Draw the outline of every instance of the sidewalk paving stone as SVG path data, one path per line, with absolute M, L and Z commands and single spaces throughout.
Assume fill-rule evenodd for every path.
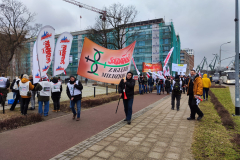
M 111 130 L 107 129 L 108 133 L 103 139 L 97 142 L 92 142 L 92 146 L 87 146 L 84 151 L 83 151 L 73 158 L 75 160 L 81 159 L 81 157 L 89 159 L 106 159 L 110 160 L 112 159 L 116 160 L 121 159 L 130 159 L 128 160 L 141 159 L 150 160 L 157 159 L 172 160 L 176 159 L 187 160 L 193 160 L 193 156 L 191 152 L 192 135 L 194 130 L 195 121 L 188 121 L 185 119 L 189 116 L 190 112 L 188 105 L 188 98 L 186 95 L 182 95 L 180 111 L 172 110 L 171 109 L 170 97 L 165 98 L 152 104 L 138 112 L 134 114 L 132 120 L 132 124 L 128 125 L 122 121 L 115 125 L 122 126 L 118 128 L 113 126 L 109 128 L 115 128 L 115 130 Z M 60 156 L 59 155 L 51 159 L 54 160 L 58 160 Z M 84 142 L 81 142 L 78 146 L 84 145 Z

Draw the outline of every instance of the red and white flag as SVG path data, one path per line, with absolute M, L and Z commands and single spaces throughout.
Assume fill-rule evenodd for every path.
M 138 70 L 134 60 L 132 56 L 132 61 L 134 65 L 138 75 L 140 75 L 140 74 L 139 70 Z
M 147 71 L 146 74 L 147 72 L 147 77 L 150 78 L 150 75 Z
M 166 74 L 166 66 L 165 68 L 164 66 L 163 71 L 164 76 L 166 76 L 167 72 Z
M 42 27 L 39 33 L 37 38 L 36 45 L 37 52 L 39 65 L 40 74 L 41 76 L 45 76 L 46 75 L 49 68 L 51 64 L 54 50 L 55 44 L 55 30 L 53 27 L 49 26 L 46 26 Z
M 54 59 L 54 69 L 53 76 L 59 75 L 59 74 L 63 73 L 68 66 L 69 64 L 69 57 L 72 43 L 73 37 L 69 32 L 63 32 L 58 38 L 56 45 Z
M 199 70 L 199 77 L 201 77 L 201 72 Z
M 165 60 L 164 61 L 164 66 L 165 68 L 169 60 L 174 49 L 174 47 L 172 47 L 167 56 Z
M 66 70 L 64 70 L 64 74 L 67 75 Z

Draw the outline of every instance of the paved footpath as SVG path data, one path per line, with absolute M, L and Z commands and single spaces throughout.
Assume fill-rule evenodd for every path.
M 95 135 L 109 127 L 123 120 L 125 116 L 123 110 L 122 100 L 119 106 L 119 110 L 117 114 L 115 114 L 116 107 L 118 102 L 116 101 L 110 103 L 104 104 L 100 106 L 82 111 L 81 115 L 81 119 L 79 122 L 72 120 L 72 114 L 67 115 L 53 119 L 24 127 L 17 129 L 0 133 L 0 159 L 7 160 L 11 160 L 15 159 L 22 160 L 33 160 L 31 159 L 44 160 L 49 159 L 59 154 L 73 146 Z M 143 95 L 139 95 L 135 96 L 133 108 L 133 114 L 139 111 L 162 98 L 167 95 L 157 95 L 153 93 L 151 94 Z
M 191 153 L 191 147 L 194 128 L 196 122 L 186 120 L 190 113 L 188 105 L 188 98 L 186 95 L 182 95 L 180 111 L 171 110 L 170 105 L 171 98 L 168 96 L 152 104 L 133 115 L 133 120 L 131 125 L 126 125 L 126 122 L 121 121 L 98 134 L 76 145 L 51 159 L 54 160 L 71 159 L 76 160 L 102 160 L 106 159 L 111 160 L 130 160 L 139 159 L 152 160 L 156 159 L 169 160 L 189 160 L 194 159 Z
M 21 128 L 1 133 L 0 134 L 0 159 L 7 160 L 17 159 L 20 160 L 30 160 L 35 159 L 40 160 L 53 159 L 67 159 L 82 160 L 89 159 L 93 160 L 112 159 L 116 160 L 121 159 L 128 160 L 137 159 L 179 159 L 186 160 L 193 159 L 190 150 L 195 122 L 186 120 L 190 113 L 187 103 L 187 95 L 182 95 L 180 111 L 171 110 L 170 100 L 170 96 L 153 94 L 141 95 L 135 96 L 133 108 L 134 112 L 132 124 L 128 125 L 123 121 L 124 115 L 122 102 L 120 103 L 119 110 L 116 115 L 115 112 L 117 101 L 106 104 L 90 109 L 86 110 L 81 113 L 81 119 L 79 122 L 71 120 L 72 114 Z

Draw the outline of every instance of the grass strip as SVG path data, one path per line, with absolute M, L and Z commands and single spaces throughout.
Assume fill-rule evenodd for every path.
M 222 89 L 215 88 L 211 88 L 211 90 L 215 95 L 218 99 L 219 101 L 230 114 L 234 114 L 235 112 L 235 107 L 232 102 L 231 97 L 230 91 L 228 87 L 226 88 L 220 88 Z M 233 116 L 232 118 L 236 125 L 235 129 L 239 135 L 240 133 L 240 117 L 238 116 Z
M 222 124 L 221 119 L 218 114 L 216 110 L 215 111 L 214 106 L 210 101 L 205 101 L 200 103 L 200 107 L 204 114 L 204 118 L 201 121 L 197 122 L 194 132 L 194 140 L 192 146 L 192 148 L 195 159 L 200 160 L 235 160 L 240 158 L 240 153 L 236 152 L 235 147 L 233 143 L 231 143 L 231 137 L 228 132 Z M 210 96 L 209 99 L 211 98 Z

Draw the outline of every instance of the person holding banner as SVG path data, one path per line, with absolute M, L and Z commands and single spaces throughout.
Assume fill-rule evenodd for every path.
M 40 90 L 38 98 L 38 105 L 39 103 L 38 113 L 42 115 L 43 114 L 44 116 L 48 116 L 49 108 L 49 103 L 51 92 L 51 84 L 48 80 L 48 77 L 46 76 L 42 76 L 41 81 L 40 83 L 39 81 L 39 85 L 42 86 L 38 89 L 36 90 Z M 43 106 L 43 102 L 44 104 L 44 112 L 42 108 Z
M 144 93 L 143 92 L 144 84 L 143 86 L 144 81 L 141 73 L 139 79 L 138 77 L 139 89 L 139 93 L 140 95 Z
M 70 100 L 70 105 L 72 106 L 70 106 L 73 113 L 73 119 L 72 117 L 73 121 L 76 117 L 77 114 L 77 116 L 76 122 L 77 121 L 81 120 L 80 119 L 81 106 L 82 92 L 83 87 L 80 81 L 80 79 L 78 82 L 74 76 L 70 76 L 70 80 L 67 84 L 67 94 Z M 75 107 L 74 109 L 76 103 L 77 107 L 77 113 L 76 112 Z
M 123 121 L 127 121 L 127 124 L 131 125 L 132 109 L 133 102 L 134 96 L 134 92 L 135 80 L 133 78 L 133 74 L 132 72 L 128 72 L 126 78 L 127 79 L 122 79 L 119 84 L 118 90 L 120 95 L 120 98 L 123 98 L 124 109 L 126 117 L 127 118 Z
M 54 105 L 54 109 L 53 112 L 59 112 L 60 110 L 60 99 L 62 90 L 62 86 L 61 82 L 59 82 L 57 77 L 55 77 L 52 79 L 51 86 L 51 97 L 53 101 Z

